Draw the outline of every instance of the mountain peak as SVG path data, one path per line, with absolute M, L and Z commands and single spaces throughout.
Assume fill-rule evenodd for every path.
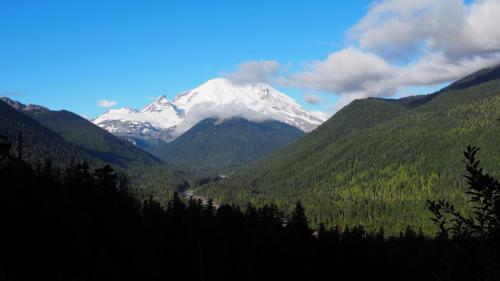
M 178 95 L 173 102 L 177 107 L 185 110 L 186 114 L 191 114 L 203 118 L 220 117 L 224 118 L 241 117 L 252 121 L 271 120 L 276 120 L 296 127 L 306 132 L 310 131 L 326 120 L 322 115 L 311 113 L 305 110 L 293 99 L 269 85 L 264 83 L 237 83 L 225 78 L 214 78 L 191 90 Z
M 196 88 L 196 89 L 205 88 L 210 88 L 214 89 L 219 88 L 219 89 L 226 88 L 244 88 L 273 89 L 272 86 L 266 83 L 260 82 L 235 82 L 227 78 L 221 77 L 218 77 L 208 80 Z
M 156 103 L 159 104 L 168 104 L 170 103 L 167 98 L 166 95 L 161 95 L 161 96 L 157 98 Z
M 232 84 L 231 80 L 228 79 L 223 77 L 217 77 L 210 79 L 203 83 L 201 86 L 206 85 L 225 85 Z
M 110 131 L 115 130 L 120 122 L 123 131 L 130 127 L 130 132 L 141 131 L 141 138 L 153 128 L 157 131 L 161 131 L 175 138 L 188 130 L 202 120 L 208 118 L 224 119 L 241 118 L 257 122 L 268 120 L 275 120 L 295 127 L 305 132 L 309 132 L 326 120 L 324 115 L 306 111 L 294 100 L 265 83 L 237 83 L 225 78 L 213 78 L 193 89 L 179 94 L 170 102 L 165 95 L 161 96 L 142 110 L 127 114 L 105 114 L 95 119 L 94 123 Z
M 150 104 L 143 109 L 142 112 L 158 112 L 169 111 L 174 113 L 175 114 L 182 114 L 177 108 L 176 106 L 169 101 L 165 95 L 162 95 L 156 99 L 156 101 Z

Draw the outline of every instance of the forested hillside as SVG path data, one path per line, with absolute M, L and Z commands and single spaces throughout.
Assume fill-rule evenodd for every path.
M 11 140 L 15 140 L 13 149 L 20 148 L 19 143 L 22 142 L 22 157 L 32 163 L 42 163 L 49 159 L 56 165 L 65 165 L 74 160 L 87 160 L 91 158 L 86 152 L 74 145 L 67 143 L 63 138 L 23 113 L 15 109 L 0 99 L 0 130 L 1 134 Z
M 149 165 L 162 163 L 160 160 L 140 149 L 128 142 L 118 138 L 76 114 L 65 110 L 59 111 L 28 111 L 27 114 L 46 127 L 62 136 L 66 141 L 79 146 L 91 155 L 103 161 L 125 167 L 132 164 L 145 164 Z
M 22 147 L 22 158 L 35 165 L 42 164 L 49 159 L 55 167 L 66 167 L 73 163 L 84 161 L 92 167 L 96 167 L 109 163 L 119 172 L 127 174 L 132 186 L 142 195 L 154 194 L 156 199 L 164 203 L 169 199 L 177 188 L 186 184 L 183 174 L 173 167 L 146 152 L 98 127 L 89 121 L 69 111 L 53 111 L 37 105 L 24 105 L 18 102 L 3 98 L 0 102 L 0 133 L 13 141 L 13 150 Z
M 263 158 L 293 142 L 304 135 L 302 131 L 292 126 L 276 121 L 253 122 L 240 118 L 234 118 L 226 120 L 205 119 L 171 142 L 160 146 L 151 151 L 162 159 L 181 166 L 185 169 L 198 174 L 213 174 L 230 173 L 241 167 L 252 163 Z
M 500 172 L 500 155 L 498 151 L 500 106 L 500 72 L 498 67 L 484 70 L 465 78 L 432 95 L 406 98 L 397 100 L 372 98 L 355 101 L 341 110 L 313 132 L 267 159 L 259 162 L 240 174 L 220 182 L 206 185 L 200 189 L 200 193 L 213 198 L 219 203 L 234 202 L 242 204 L 249 201 L 259 206 L 267 202 L 273 202 L 287 211 L 298 199 L 305 205 L 314 226 L 323 221 L 329 224 L 353 225 L 362 224 L 372 230 L 384 226 L 390 234 L 402 231 L 408 225 L 428 231 L 434 230 L 425 211 L 425 200 L 444 196 L 457 204 L 457 208 L 462 212 L 470 210 L 465 203 L 461 175 L 461 153 L 468 144 L 481 146 L 481 159 L 493 174 Z

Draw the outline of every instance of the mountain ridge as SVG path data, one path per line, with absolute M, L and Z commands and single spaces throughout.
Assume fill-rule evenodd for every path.
M 83 149 L 86 153 L 103 161 L 123 167 L 128 165 L 133 162 L 139 162 L 150 165 L 162 163 L 161 161 L 148 153 L 139 149 L 135 146 L 126 141 L 122 140 L 111 134 L 84 118 L 72 112 L 65 110 L 53 111 L 38 105 L 25 105 L 19 102 L 3 97 L 2 100 L 17 110 L 27 115 L 51 131 L 62 137 L 65 141 Z
M 76 146 L 65 141 L 62 137 L 33 119 L 29 115 L 24 113 L 27 107 L 20 103 L 4 98 L 0 98 L 0 133 L 17 147 L 21 141 L 23 153 L 23 158 L 32 164 L 42 163 L 49 159 L 57 166 L 63 166 L 73 161 L 79 161 L 88 160 L 92 158 L 89 154 Z

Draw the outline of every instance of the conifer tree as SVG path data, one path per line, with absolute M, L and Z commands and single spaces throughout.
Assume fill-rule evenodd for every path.
M 305 210 L 300 202 L 297 202 L 294 210 L 287 225 L 287 229 L 291 230 L 293 232 L 297 235 L 301 237 L 306 238 L 310 236 L 311 234 L 311 230 L 310 230 L 307 218 L 305 214 Z

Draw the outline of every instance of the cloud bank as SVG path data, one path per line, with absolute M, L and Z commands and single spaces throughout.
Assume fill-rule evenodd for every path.
M 237 69 L 233 72 L 224 76 L 230 80 L 234 83 L 240 84 L 262 82 L 270 82 L 270 79 L 278 74 L 279 68 L 280 66 L 278 62 L 274 61 L 250 61 L 238 65 Z
M 477 0 L 468 5 L 460 0 L 382 0 L 374 3 L 360 21 L 347 31 L 350 46 L 332 53 L 325 59 L 309 62 L 305 68 L 279 79 L 282 85 L 330 93 L 340 96 L 339 102 L 334 107 L 335 111 L 355 99 L 369 97 L 389 97 L 397 93 L 401 88 L 411 86 L 429 86 L 452 81 L 479 69 L 500 63 L 500 0 Z

